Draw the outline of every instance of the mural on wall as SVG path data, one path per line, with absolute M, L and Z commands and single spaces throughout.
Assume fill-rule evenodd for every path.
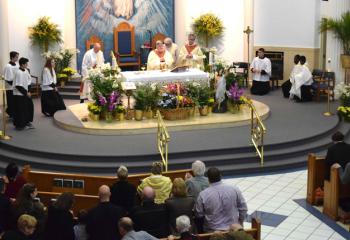
M 113 28 L 117 26 L 120 22 L 126 21 L 135 26 L 136 50 L 139 51 L 141 45 L 150 41 L 150 34 L 154 35 L 159 32 L 171 37 L 174 38 L 174 0 L 76 0 L 76 20 L 77 48 L 82 52 L 78 56 L 78 66 L 81 67 L 81 62 L 86 49 L 85 43 L 87 39 L 89 39 L 91 35 L 96 35 L 101 38 L 104 44 L 104 54 L 106 61 L 110 62 L 110 53 L 113 48 Z

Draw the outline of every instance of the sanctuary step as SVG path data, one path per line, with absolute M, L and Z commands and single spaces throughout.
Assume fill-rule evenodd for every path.
M 65 86 L 63 87 L 59 87 L 59 91 L 61 95 L 64 99 L 74 99 L 79 100 L 80 98 L 79 89 L 80 91 L 80 82 L 81 82 L 80 78 L 78 79 L 74 79 L 66 82 Z

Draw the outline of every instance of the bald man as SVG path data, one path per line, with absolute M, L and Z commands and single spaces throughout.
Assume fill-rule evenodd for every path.
M 146 240 L 155 240 L 158 238 L 156 238 L 144 231 L 137 231 L 139 232 L 134 231 L 133 224 L 133 223 L 131 219 L 127 217 L 122 217 L 124 218 L 121 218 L 118 224 L 119 232 L 122 237 L 122 240 L 135 240 L 139 239 Z
M 82 75 L 82 84 L 80 92 L 80 98 L 82 103 L 86 99 L 90 99 L 91 97 L 91 82 L 86 78 L 88 78 L 89 70 L 100 67 L 104 64 L 105 59 L 104 58 L 103 53 L 101 50 L 101 45 L 98 43 L 94 43 L 93 48 L 87 51 L 83 57 L 81 73 Z
M 164 41 L 165 49 L 172 55 L 173 59 L 173 63 L 172 67 L 174 67 L 176 66 L 179 52 L 177 44 L 173 43 L 172 39 L 168 37 L 164 39 Z
M 200 47 L 196 42 L 196 35 L 192 33 L 191 32 L 188 36 L 188 43 L 186 44 L 180 49 L 179 54 L 178 61 L 178 65 L 186 65 L 191 67 L 192 68 L 197 68 L 204 69 L 203 60 L 205 56 L 202 52 Z
M 98 189 L 98 194 L 100 202 L 96 207 L 90 210 L 87 217 L 86 230 L 89 236 L 89 240 L 119 240 L 120 236 L 117 228 L 119 219 L 123 216 L 123 211 L 120 207 L 113 205 L 110 201 L 111 192 L 109 186 L 103 185 Z

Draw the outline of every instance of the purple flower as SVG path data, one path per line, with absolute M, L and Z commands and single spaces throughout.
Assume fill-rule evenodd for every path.
M 231 86 L 227 94 L 230 100 L 232 100 L 234 102 L 239 102 L 240 100 L 240 98 L 243 94 L 243 89 L 239 87 L 237 83 L 236 83 L 232 85 Z
M 115 110 L 116 104 L 110 103 L 108 106 L 108 110 L 109 112 L 113 112 Z
M 98 96 L 100 105 L 103 106 L 107 103 L 107 101 L 105 97 L 101 95 Z

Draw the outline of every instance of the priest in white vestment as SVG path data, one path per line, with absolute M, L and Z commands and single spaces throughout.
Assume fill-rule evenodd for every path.
M 258 57 L 254 58 L 251 64 L 250 69 L 253 74 L 253 81 L 251 89 L 251 94 L 258 95 L 263 95 L 267 94 L 270 90 L 270 85 L 271 67 L 271 63 L 270 59 L 269 59 L 264 56 L 265 50 L 261 47 L 258 51 Z
M 92 49 L 88 50 L 85 54 L 83 58 L 82 65 L 82 83 L 80 91 L 81 93 L 80 98 L 81 100 L 81 104 L 86 99 L 91 99 L 91 81 L 87 79 L 89 70 L 100 67 L 104 64 L 104 58 L 103 53 L 101 50 L 101 46 L 99 43 L 95 43 Z
M 186 65 L 192 68 L 195 68 L 204 69 L 203 58 L 204 60 L 205 56 L 202 52 L 199 46 L 195 43 L 196 39 L 195 35 L 191 33 L 191 34 L 188 35 L 188 43 L 183 46 L 180 50 L 178 60 L 178 65 Z
M 298 101 L 311 101 L 312 99 L 311 88 L 312 82 L 313 84 L 312 74 L 309 69 L 306 65 L 306 60 L 305 56 L 301 56 L 300 59 L 300 63 L 298 67 L 292 72 L 290 80 L 291 82 L 290 99 L 294 99 Z
M 164 39 L 164 44 L 167 51 L 172 55 L 173 59 L 173 63 L 172 67 L 175 67 L 177 64 L 179 52 L 177 44 L 173 43 L 172 39 L 168 37 Z
M 4 73 L 4 74 L 6 93 L 7 107 L 6 112 L 10 118 L 13 118 L 13 93 L 12 86 L 15 76 L 16 71 L 18 70 L 18 66 L 16 65 L 16 61 L 17 63 L 19 57 L 19 53 L 11 50 L 10 55 L 10 59 L 9 63 L 5 66 Z
M 156 49 L 151 51 L 148 57 L 147 66 L 147 70 L 159 70 L 172 67 L 174 61 L 171 55 L 168 51 L 165 50 L 164 44 L 160 41 L 158 40 L 156 43 Z

